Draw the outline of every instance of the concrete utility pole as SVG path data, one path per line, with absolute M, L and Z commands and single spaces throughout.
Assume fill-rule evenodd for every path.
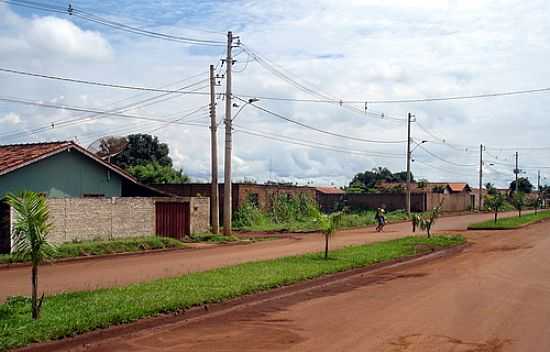
M 211 229 L 212 233 L 217 234 L 219 233 L 219 212 L 218 177 L 218 158 L 217 135 L 217 127 L 216 110 L 215 93 L 216 79 L 214 71 L 214 65 L 210 65 L 210 117 L 211 123 L 210 127 L 211 131 L 211 194 L 210 201 L 211 223 Z
M 540 170 L 538 170 L 537 179 L 537 198 L 535 208 L 535 214 L 536 214 L 541 201 L 541 196 L 540 179 Z
M 483 146 L 484 145 L 480 144 L 480 160 L 479 179 L 479 192 L 478 209 L 481 213 L 482 208 L 482 204 L 483 194 L 482 190 L 483 186 Z
M 518 162 L 518 152 L 516 152 L 515 155 L 515 171 L 514 169 L 515 177 L 515 192 L 517 193 L 519 189 L 518 178 L 519 171 Z
M 232 119 L 231 115 L 232 103 L 232 70 L 233 60 L 232 55 L 233 39 L 233 35 L 230 30 L 227 35 L 227 55 L 225 60 L 226 68 L 226 90 L 225 123 L 225 144 L 224 177 L 224 191 L 223 214 L 224 235 L 231 235 L 232 231 L 232 180 L 231 175 L 232 153 Z
M 406 208 L 409 218 L 411 214 L 411 172 L 410 168 L 411 160 L 411 126 L 412 114 L 408 113 L 407 137 L 407 179 L 406 186 L 407 190 L 406 199 Z

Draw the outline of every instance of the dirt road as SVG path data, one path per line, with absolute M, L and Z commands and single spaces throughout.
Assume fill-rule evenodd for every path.
M 77 291 L 108 287 L 123 286 L 131 283 L 147 281 L 163 277 L 171 277 L 195 271 L 202 271 L 218 267 L 250 261 L 270 259 L 278 257 L 301 254 L 321 250 L 322 242 L 319 234 L 306 234 L 284 239 L 254 243 L 249 245 L 227 246 L 198 250 L 189 250 L 110 258 L 76 262 L 61 263 L 42 266 L 40 270 L 40 289 L 49 294 L 67 291 Z M 387 226 L 384 234 L 376 233 L 373 228 L 340 231 L 332 240 L 331 245 L 333 249 L 355 244 L 362 244 L 406 236 L 411 234 L 410 223 L 400 223 Z M 13 295 L 30 295 L 30 267 L 0 269 L 0 302 Z M 471 215 L 441 218 L 436 224 L 435 231 L 464 231 L 468 224 L 491 218 L 491 214 Z
M 91 344 L 82 350 L 97 352 L 105 351 L 321 351 L 446 352 L 465 352 L 550 351 L 550 246 L 549 221 L 516 231 L 467 234 L 474 245 L 458 255 L 403 269 L 391 269 L 373 274 L 359 275 L 322 287 L 220 314 L 207 314 L 202 317 Z

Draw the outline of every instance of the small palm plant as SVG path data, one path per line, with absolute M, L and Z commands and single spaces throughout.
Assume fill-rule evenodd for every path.
M 7 202 L 15 211 L 15 218 L 12 236 L 12 249 L 15 257 L 27 260 L 30 258 L 32 265 L 32 320 L 38 319 L 43 301 L 44 295 L 38 300 L 38 267 L 44 260 L 52 254 L 55 249 L 48 241 L 47 237 L 51 226 L 48 209 L 45 197 L 33 192 L 24 192 L 17 196 L 9 193 L 6 198 Z
M 325 242 L 324 259 L 328 259 L 329 243 L 330 238 L 335 234 L 337 229 L 340 225 L 342 217 L 342 212 L 338 212 L 328 215 L 324 214 L 320 214 L 319 217 L 320 228 L 325 238 Z
M 429 239 L 431 236 L 431 229 L 436 220 L 440 215 L 441 209 L 441 205 L 438 206 L 434 208 L 424 216 L 420 217 L 418 221 L 419 225 L 421 229 L 426 231 Z

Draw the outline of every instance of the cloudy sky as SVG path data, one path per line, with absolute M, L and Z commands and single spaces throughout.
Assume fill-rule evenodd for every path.
M 273 67 L 308 89 L 337 100 L 361 102 L 356 104 L 284 101 L 260 99 L 256 105 L 304 124 L 350 138 L 326 134 L 285 121 L 252 106 L 245 106 L 235 120 L 233 166 L 236 179 L 275 180 L 305 183 L 346 185 L 354 174 L 382 165 L 396 172 L 405 169 L 406 121 L 407 113 L 414 113 L 417 122 L 411 126 L 414 141 L 428 141 L 414 150 L 412 169 L 416 177 L 437 181 L 463 181 L 478 184 L 479 144 L 486 145 L 485 180 L 504 186 L 513 179 L 514 152 L 519 151 L 520 167 L 533 182 L 539 166 L 550 182 L 550 92 L 481 99 L 410 103 L 375 103 L 379 101 L 468 95 L 550 87 L 550 4 L 543 0 L 521 1 L 478 1 L 406 0 L 381 2 L 372 0 L 318 1 L 125 1 L 72 1 L 72 5 L 86 14 L 152 31 L 224 43 L 226 30 L 232 30 L 249 50 L 234 48 L 236 59 L 233 90 L 236 95 L 301 99 L 320 99 L 274 74 Z M 137 86 L 207 92 L 208 65 L 219 65 L 226 48 L 169 41 L 124 32 L 76 16 L 21 7 L 0 1 L 0 67 L 77 79 Z M 207 181 L 210 175 L 208 96 L 157 93 L 100 87 L 0 73 L 0 96 L 101 111 L 122 111 L 128 115 L 190 123 L 181 125 L 0 102 L 0 144 L 74 139 L 85 146 L 102 136 L 150 131 L 169 144 L 173 161 L 195 180 Z M 50 7 L 66 9 L 68 2 L 43 0 Z M 218 118 L 223 118 L 224 101 L 218 100 Z M 268 61 L 262 66 L 250 52 Z M 219 132 L 219 144 L 223 146 L 223 123 Z M 370 140 L 395 143 L 372 143 L 363 141 Z M 223 80 L 218 90 L 225 90 Z

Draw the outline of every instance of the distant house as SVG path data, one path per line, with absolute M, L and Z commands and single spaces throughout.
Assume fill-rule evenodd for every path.
M 0 145 L 0 199 L 8 193 L 18 193 L 26 190 L 41 193 L 50 198 L 95 197 L 166 196 L 164 193 L 140 183 L 134 178 L 121 169 L 103 160 L 72 141 L 64 141 L 64 142 Z
M 471 187 L 466 183 L 459 183 L 437 182 L 428 182 L 425 186 L 426 191 L 429 191 L 433 193 L 453 194 L 460 193 L 471 193 L 472 191 Z
M 330 212 L 335 211 L 340 209 L 344 206 L 345 202 L 345 193 L 342 189 L 335 187 L 316 187 L 316 198 L 321 211 L 326 212 Z

